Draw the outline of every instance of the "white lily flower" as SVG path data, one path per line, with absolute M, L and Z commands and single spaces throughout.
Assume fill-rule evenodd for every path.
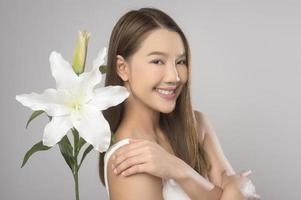
M 49 59 L 51 68 L 51 72 L 56 81 L 56 89 L 48 88 L 41 94 L 34 93 L 26 94 L 16 95 L 16 100 L 33 110 L 44 110 L 53 119 L 44 127 L 43 144 L 47 146 L 53 146 L 62 139 L 72 127 L 76 128 L 81 136 L 87 143 L 92 144 L 97 151 L 102 152 L 107 150 L 111 141 L 111 132 L 109 124 L 105 119 L 101 111 L 113 106 L 117 105 L 124 101 L 130 94 L 124 86 L 110 86 L 98 88 L 94 88 L 97 84 L 101 82 L 102 76 L 99 70 L 99 66 L 103 64 L 106 54 L 106 48 L 104 48 L 93 62 L 91 72 L 84 72 L 78 76 L 73 70 L 71 66 L 58 52 L 52 51 Z

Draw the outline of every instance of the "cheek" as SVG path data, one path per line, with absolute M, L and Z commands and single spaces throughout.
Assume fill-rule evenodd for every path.
M 157 69 L 157 70 L 154 68 L 149 68 L 152 66 L 145 65 L 136 68 L 131 75 L 131 80 L 130 80 L 132 88 L 137 92 L 138 92 L 141 94 L 145 94 L 145 95 L 151 91 L 153 91 L 153 89 L 160 81 L 160 74 L 162 74 L 162 72 Z
M 164 72 L 164 68 L 157 67 L 150 64 L 144 63 L 134 69 L 132 76 L 134 80 L 135 78 L 135 82 L 139 84 L 143 87 L 154 87 L 160 80 L 160 78 Z
M 178 72 L 179 74 L 180 80 L 182 83 L 186 83 L 188 79 L 188 68 L 180 68 Z

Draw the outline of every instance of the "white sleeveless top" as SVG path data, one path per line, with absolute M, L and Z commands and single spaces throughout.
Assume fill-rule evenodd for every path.
M 172 179 L 166 179 L 168 180 L 163 180 L 163 186 L 162 191 L 163 199 L 166 200 L 191 200 L 187 194 L 185 192 L 180 186 L 180 185 L 176 183 L 177 182 Z M 117 142 L 110 147 L 106 152 L 104 158 L 104 169 L 105 185 L 109 199 L 110 199 L 108 184 L 107 175 L 107 165 L 109 158 L 113 153 L 116 150 L 120 147 L 124 145 L 129 143 L 129 138 L 125 138 Z

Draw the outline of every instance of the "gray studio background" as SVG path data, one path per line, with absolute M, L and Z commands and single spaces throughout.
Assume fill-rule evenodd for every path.
M 75 199 L 73 177 L 61 155 L 57 146 L 48 151 L 35 154 L 24 168 L 20 168 L 24 154 L 33 144 L 42 139 L 43 130 L 48 120 L 45 115 L 35 120 L 25 129 L 26 122 L 32 111 L 15 100 L 15 94 L 35 92 L 40 93 L 46 89 L 56 85 L 50 73 L 49 55 L 52 50 L 60 52 L 67 61 L 72 62 L 73 52 L 78 29 L 85 29 L 91 32 L 88 50 L 87 65 L 91 64 L 99 49 L 107 45 L 111 31 L 118 18 L 127 11 L 145 6 L 152 6 L 162 9 L 172 16 L 185 32 L 191 46 L 192 54 L 192 94 L 194 108 L 207 114 L 213 124 L 225 154 L 236 171 L 252 169 L 253 173 L 250 176 L 263 200 L 297 200 L 301 198 L 301 146 L 301 87 L 301 3 L 297 1 L 212 1 L 76 1 L 69 0 L 44 1 L 0 0 L 0 9 L 1 35 L 0 39 L 1 73 L 1 89 L 0 200 L 32 199 L 55 200 Z M 107 199 L 107 194 L 98 177 L 98 155 L 96 151 L 92 151 L 85 160 L 79 174 L 81 199 L 88 200 Z

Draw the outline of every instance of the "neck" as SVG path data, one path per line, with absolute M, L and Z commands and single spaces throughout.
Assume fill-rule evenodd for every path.
M 159 122 L 160 116 L 160 112 L 154 110 L 137 101 L 133 102 L 129 101 L 125 101 L 125 109 L 123 115 L 122 120 L 119 126 L 119 128 L 131 133 L 125 133 L 128 134 L 134 135 L 138 137 L 143 136 L 152 139 L 157 139 L 160 132 Z

